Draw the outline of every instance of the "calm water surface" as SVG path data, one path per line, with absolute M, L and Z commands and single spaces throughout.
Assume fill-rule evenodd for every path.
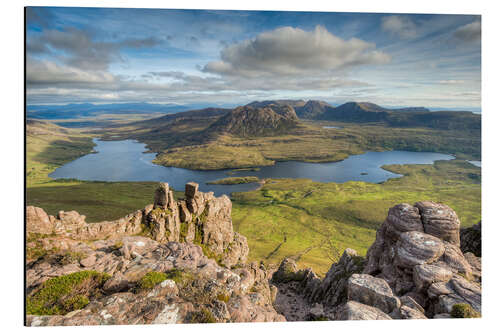
M 450 155 L 435 153 L 398 151 L 376 152 L 368 152 L 364 154 L 351 156 L 341 162 L 311 163 L 293 161 L 279 162 L 272 166 L 260 167 L 260 171 L 236 171 L 229 176 L 228 170 L 202 171 L 156 165 L 151 162 L 155 157 L 155 153 L 142 153 L 146 150 L 145 145 L 134 140 L 114 141 L 107 141 L 93 140 L 97 145 L 95 149 L 97 153 L 87 155 L 68 163 L 57 169 L 48 176 L 55 178 L 74 178 L 82 180 L 111 181 L 158 181 L 167 182 L 176 189 L 183 190 L 185 183 L 191 181 L 199 183 L 201 191 L 213 191 L 216 195 L 227 194 L 233 192 L 255 190 L 259 185 L 255 183 L 249 184 L 227 185 L 207 185 L 206 182 L 232 176 L 255 176 L 261 178 L 307 178 L 320 182 L 330 182 L 363 181 L 375 183 L 382 182 L 390 178 L 402 177 L 400 175 L 381 169 L 381 165 L 394 164 L 431 164 L 437 160 L 449 160 L 455 158 Z

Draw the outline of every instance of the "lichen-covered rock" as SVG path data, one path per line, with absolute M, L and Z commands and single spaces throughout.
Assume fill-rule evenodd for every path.
M 442 259 L 453 272 L 462 274 L 470 279 L 472 272 L 472 268 L 467 260 L 464 256 L 459 247 L 449 243 L 444 242 L 445 250 Z
M 402 319 L 427 319 L 427 317 L 421 312 L 413 308 L 404 305 L 399 308 L 399 318 Z
M 416 265 L 431 263 L 437 260 L 444 252 L 445 248 L 441 240 L 433 236 L 416 231 L 406 232 L 401 234 L 396 247 L 396 261 L 398 266 L 410 268 Z
M 452 277 L 452 271 L 444 267 L 434 264 L 423 264 L 421 265 L 417 265 L 413 267 L 413 276 L 416 288 L 420 291 L 425 290 L 432 284 L 438 282 L 442 282 L 447 283 Z
M 437 304 L 435 305 L 436 309 L 436 313 L 450 313 L 454 304 L 463 303 L 470 304 L 475 311 L 481 312 L 481 288 L 479 284 L 470 281 L 458 275 L 454 275 L 452 279 L 447 283 L 439 288 L 433 288 L 432 296 L 438 298 Z
M 395 206 L 389 209 L 388 215 L 386 221 L 386 235 L 396 241 L 399 237 L 401 233 L 412 231 L 424 232 L 423 226 L 419 212 L 418 208 L 404 203 Z
M 358 302 L 367 305 L 375 307 L 388 314 L 399 308 L 401 304 L 399 298 L 395 297 L 391 289 L 385 280 L 377 278 L 367 274 L 354 274 L 348 279 L 347 288 L 347 294 L 348 300 Z

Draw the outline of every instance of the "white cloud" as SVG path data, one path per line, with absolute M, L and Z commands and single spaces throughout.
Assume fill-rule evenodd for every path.
M 390 56 L 385 53 L 375 50 L 375 45 L 356 38 L 344 40 L 332 34 L 322 26 L 318 26 L 312 31 L 305 31 L 299 28 L 285 27 L 262 33 L 251 39 L 227 46 L 221 51 L 220 60 L 211 62 L 204 66 L 203 71 L 226 76 L 236 76 L 249 78 L 267 76 L 279 76 L 324 74 L 328 72 L 341 70 L 356 66 L 368 64 L 384 64 L 390 62 Z
M 439 82 L 440 84 L 453 85 L 462 84 L 466 82 L 463 80 L 456 80 L 450 79 L 452 80 L 440 80 Z
M 473 22 L 465 25 L 459 28 L 455 31 L 454 36 L 459 39 L 466 42 L 473 42 L 480 41 L 481 39 L 481 22 L 479 21 L 475 21 Z
M 390 16 L 386 16 L 382 18 L 382 30 L 398 36 L 404 39 L 409 39 L 417 37 L 417 28 L 415 23 L 409 18 L 405 16 L 395 15 Z

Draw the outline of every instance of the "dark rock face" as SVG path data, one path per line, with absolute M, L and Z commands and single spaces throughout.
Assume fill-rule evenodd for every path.
M 460 230 L 460 247 L 462 252 L 465 253 L 469 252 L 473 253 L 477 257 L 481 257 L 481 221 L 469 228 L 464 228 Z

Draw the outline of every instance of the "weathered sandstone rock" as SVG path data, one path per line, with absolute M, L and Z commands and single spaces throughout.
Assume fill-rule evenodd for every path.
M 460 246 L 460 221 L 454 211 L 449 207 L 443 204 L 425 201 L 427 202 L 418 202 L 414 205 L 419 209 L 425 233 L 435 236 L 454 245 Z
M 391 320 L 392 318 L 377 308 L 373 307 L 353 301 L 350 301 L 340 308 L 338 313 L 335 319 L 338 320 Z
M 28 233 L 51 234 L 54 232 L 54 226 L 51 222 L 48 216 L 44 210 L 38 207 L 30 206 L 26 206 L 26 230 Z
M 347 290 L 347 294 L 348 300 L 357 302 L 374 307 L 375 307 L 388 314 L 400 307 L 400 300 L 394 296 L 391 289 L 385 280 L 377 278 L 367 274 L 354 274 L 348 279 Z
M 399 266 L 411 268 L 416 265 L 431 263 L 437 260 L 444 252 L 445 248 L 441 240 L 433 236 L 415 231 L 407 232 L 401 234 L 396 247 L 396 261 Z

